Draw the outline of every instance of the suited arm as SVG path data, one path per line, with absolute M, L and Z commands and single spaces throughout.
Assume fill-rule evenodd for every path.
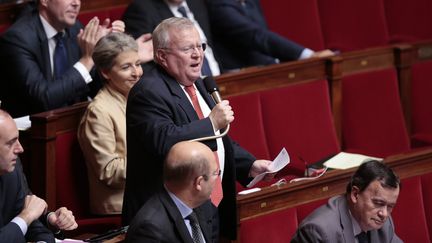
M 143 143 L 150 143 L 148 147 L 150 153 L 155 151 L 159 157 L 164 157 L 172 146 L 178 142 L 189 140 L 206 136 L 214 135 L 213 127 L 209 118 L 199 120 L 189 121 L 184 112 L 178 112 L 179 107 L 171 107 L 175 103 L 171 99 L 177 99 L 180 97 L 174 97 L 169 94 L 165 94 L 157 93 L 162 91 L 146 89 L 137 92 L 133 97 L 129 96 L 127 107 L 128 130 L 141 132 L 127 135 L 136 136 L 136 141 Z M 206 144 L 215 151 L 216 146 L 216 142 L 212 141 Z M 172 121 L 184 121 L 176 123 Z
M 238 144 L 234 141 L 230 140 L 231 143 L 234 151 L 235 164 L 236 174 L 236 180 L 240 182 L 243 186 L 245 186 L 250 182 L 251 178 L 249 175 L 252 165 L 256 159 L 253 155 L 243 148 Z
M 281 61 L 296 60 L 300 57 L 304 47 L 277 34 L 271 31 L 267 28 L 255 23 L 246 15 L 238 1 L 228 0 L 210 0 L 208 2 L 212 28 L 214 29 L 215 35 L 223 36 L 236 44 L 246 49 L 252 49 L 274 57 L 280 59 Z M 262 12 L 259 6 L 260 13 Z
M 301 226 L 298 228 L 295 234 L 291 240 L 291 243 L 309 243 L 326 242 L 330 243 L 332 241 L 328 241 L 326 236 L 326 232 L 322 229 L 312 224 L 306 224 L 308 225 Z
M 125 32 L 132 35 L 135 39 L 146 33 L 152 33 L 155 26 L 154 27 L 151 21 L 148 12 L 154 9 L 146 5 L 146 1 L 133 1 L 127 8 L 125 11 L 122 19 L 125 23 L 126 27 Z
M 164 234 L 159 227 L 158 227 L 151 222 L 150 222 L 144 221 L 146 222 L 140 222 L 139 224 L 131 225 L 126 236 L 125 242 L 127 243 L 144 242 L 153 243 L 157 243 L 162 242 L 161 239 L 164 239 Z M 169 226 L 167 225 L 167 227 L 171 227 Z
M 115 133 L 118 128 L 114 127 L 112 120 L 107 111 L 104 111 L 103 107 L 91 106 L 87 110 L 79 127 L 78 134 L 78 139 L 88 165 L 90 165 L 91 171 L 100 180 L 108 186 L 115 188 L 124 188 L 126 176 L 126 158 L 121 156 L 116 152 L 117 142 Z
M 1 44 L 2 60 L 3 70 L 8 73 L 7 77 L 14 77 L 13 80 L 7 80 L 14 83 L 9 85 L 15 85 L 16 89 L 20 91 L 22 97 L 29 96 L 33 107 L 38 107 L 39 110 L 48 110 L 56 108 L 73 101 L 75 98 L 85 94 L 88 90 L 86 83 L 80 73 L 73 67 L 69 68 L 61 78 L 51 81 L 47 80 L 42 71 L 39 63 L 42 63 L 44 58 L 41 53 L 41 47 L 33 40 L 26 41 L 25 39 L 20 38 L 19 33 L 10 33 L 8 36 L 2 39 Z

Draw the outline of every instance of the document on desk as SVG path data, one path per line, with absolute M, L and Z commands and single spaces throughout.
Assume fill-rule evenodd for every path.
M 265 172 L 256 176 L 247 186 L 248 188 L 252 187 L 257 183 L 263 179 L 267 174 L 271 173 L 275 173 L 279 171 L 283 168 L 290 163 L 290 158 L 288 153 L 284 147 L 270 165 L 270 170 L 269 172 Z
M 329 168 L 336 169 L 347 169 L 355 167 L 357 167 L 363 163 L 372 160 L 376 160 L 381 161 L 384 159 L 375 157 L 359 154 L 349 153 L 345 152 L 341 152 L 325 162 L 324 165 Z

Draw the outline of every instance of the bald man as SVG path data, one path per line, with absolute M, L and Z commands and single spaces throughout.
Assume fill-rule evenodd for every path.
M 54 242 L 54 236 L 52 232 L 38 220 L 42 217 L 47 220 L 49 227 L 56 231 L 60 229 L 71 230 L 77 228 L 77 224 L 71 211 L 63 207 L 54 212 L 46 214 L 47 204 L 43 199 L 31 194 L 28 188 L 25 176 L 22 171 L 22 167 L 19 161 L 18 155 L 24 151 L 18 139 L 18 131 L 15 122 L 8 113 L 0 109 L 0 213 L 0 242 Z
M 197 216 L 199 226 L 199 230 L 196 237 L 200 238 L 200 242 L 214 242 L 217 232 L 212 232 L 212 221 L 213 209 L 209 198 L 216 180 L 220 175 L 220 171 L 217 166 L 213 152 L 204 144 L 197 142 L 186 142 L 176 143 L 170 150 L 165 160 L 163 173 L 164 189 L 150 198 L 139 211 L 131 223 L 126 238 L 126 242 L 162 242 L 177 243 L 198 242 L 193 238 L 194 232 L 194 220 L 190 218 L 193 213 Z

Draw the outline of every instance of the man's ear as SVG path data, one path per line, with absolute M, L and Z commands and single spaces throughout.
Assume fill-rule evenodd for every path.
M 202 183 L 204 182 L 204 178 L 203 176 L 199 176 L 195 179 L 194 184 L 194 186 L 197 191 L 201 191 L 202 189 Z
M 167 56 L 165 51 L 161 49 L 157 49 L 159 50 L 156 50 L 155 57 L 156 62 L 160 65 L 164 67 L 168 66 L 167 65 Z
M 42 6 L 47 7 L 47 4 L 48 0 L 39 0 L 39 2 Z
M 360 189 L 356 186 L 352 186 L 352 188 L 350 194 L 350 198 L 353 203 L 357 203 L 359 194 L 360 194 Z

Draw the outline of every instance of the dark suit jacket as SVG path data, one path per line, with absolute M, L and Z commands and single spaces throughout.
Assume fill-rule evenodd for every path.
M 127 224 L 145 202 L 156 192 L 162 188 L 162 169 L 163 161 L 169 150 L 175 143 L 214 134 L 212 125 L 209 118 L 199 120 L 194 108 L 177 82 L 161 68 L 157 67 L 147 73 L 141 79 L 131 90 L 129 94 L 126 113 L 127 125 L 127 172 L 123 208 L 123 223 Z M 248 174 L 251 166 L 255 159 L 252 155 L 233 142 L 226 136 L 223 140 L 225 151 L 225 166 L 222 184 L 224 197 L 219 207 L 219 211 L 221 226 L 221 233 L 234 238 L 236 229 L 236 199 L 235 182 L 236 178 L 245 184 L 249 181 Z M 201 78 L 194 83 L 211 109 L 215 105 L 210 96 L 205 90 Z M 205 143 L 213 150 L 217 150 L 216 141 L 212 141 Z
M 310 215 L 303 220 L 290 243 L 326 242 L 331 243 L 350 243 L 355 242 L 355 238 L 351 219 L 345 195 L 330 198 L 327 204 L 318 208 Z M 402 242 L 394 232 L 394 225 L 390 216 L 381 229 L 370 231 L 370 243 L 400 243 Z
M 51 69 L 48 44 L 47 38 L 37 11 L 34 11 L 22 17 L 4 33 L 0 39 L 0 68 L 2 75 L 0 83 L 0 100 L 2 100 L 2 108 L 6 110 L 14 117 L 26 115 L 44 111 L 68 105 L 86 99 L 88 95 L 93 96 L 100 87 L 100 83 L 94 81 L 87 85 L 78 71 L 72 67 L 80 58 L 81 54 L 77 41 L 77 35 L 82 25 L 78 22 L 67 30 L 67 37 L 66 44 L 70 67 L 62 77 L 54 79 Z
M 207 3 L 211 22 L 210 22 L 214 37 L 215 52 L 217 52 L 219 56 L 222 68 L 225 70 L 242 68 L 247 66 L 264 65 L 275 63 L 275 57 L 282 61 L 297 60 L 304 48 L 301 46 L 269 30 L 265 21 L 259 0 L 246 0 L 246 7 L 243 7 L 239 0 L 208 0 Z
M 131 4 L 127 8 L 123 16 L 123 20 L 126 26 L 126 32 L 137 38 L 145 33 L 152 33 L 156 26 L 165 19 L 169 18 L 174 16 L 164 0 L 133 0 Z M 193 13 L 196 20 L 203 31 L 207 39 L 207 44 L 213 48 L 213 41 L 207 7 L 204 0 L 186 0 L 188 6 Z M 152 61 L 143 65 L 145 72 L 154 67 L 154 63 Z M 219 64 L 218 54 L 214 51 L 214 57 Z
M 15 169 L 13 172 L 0 176 L 0 242 L 20 242 L 24 243 L 29 241 L 34 242 L 39 241 L 54 242 L 54 237 L 50 231 L 38 220 L 33 221 L 33 223 L 29 225 L 27 233 L 24 237 L 18 225 L 10 222 L 15 217 L 21 212 L 25 201 L 25 197 L 29 192 L 25 178 L 25 177 L 22 171 L 22 166 L 18 160 Z
M 151 197 L 139 211 L 131 223 L 126 238 L 126 242 L 134 243 L 137 242 L 149 242 L 172 243 L 189 243 L 193 241 L 182 216 L 177 207 L 167 192 L 164 190 Z M 212 208 L 214 208 L 208 200 L 204 205 L 194 210 L 196 213 L 205 239 L 207 243 L 215 242 L 212 238 Z

